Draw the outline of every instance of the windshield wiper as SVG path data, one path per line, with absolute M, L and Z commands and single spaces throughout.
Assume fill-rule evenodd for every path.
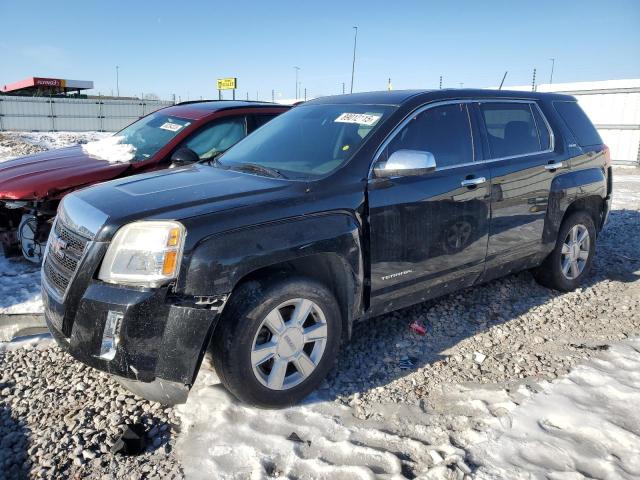
M 225 166 L 227 168 L 235 170 L 251 172 L 262 174 L 275 178 L 288 178 L 282 173 L 277 169 L 253 163 L 240 163 L 240 164 Z

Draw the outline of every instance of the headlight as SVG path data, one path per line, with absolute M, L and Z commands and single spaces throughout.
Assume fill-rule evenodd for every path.
M 178 270 L 181 259 L 186 232 L 184 226 L 178 222 L 168 221 L 142 221 L 126 225 L 117 232 L 106 254 L 99 272 L 99 279 L 111 283 L 149 287 L 156 287 L 167 283 L 177 277 Z

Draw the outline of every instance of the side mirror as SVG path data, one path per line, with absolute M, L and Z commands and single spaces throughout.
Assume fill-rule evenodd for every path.
M 182 147 L 177 150 L 172 154 L 171 159 L 171 166 L 176 167 L 193 164 L 200 160 L 199 156 L 192 150 L 186 147 Z
M 417 176 L 426 174 L 436 169 L 436 162 L 434 156 L 431 152 L 414 150 L 397 150 L 386 161 L 382 161 L 377 163 L 374 168 L 374 173 L 376 177 L 385 178 L 403 176 Z

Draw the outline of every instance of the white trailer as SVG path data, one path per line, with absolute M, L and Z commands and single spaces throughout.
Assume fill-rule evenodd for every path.
M 640 79 L 628 79 L 624 80 L 611 80 L 587 82 L 544 84 L 537 85 L 536 90 L 540 92 L 552 92 L 565 93 L 575 96 L 581 106 L 596 126 L 604 142 L 610 147 L 613 163 L 633 165 L 640 165 Z M 531 90 L 531 86 L 517 86 L 515 87 L 502 87 L 506 90 Z

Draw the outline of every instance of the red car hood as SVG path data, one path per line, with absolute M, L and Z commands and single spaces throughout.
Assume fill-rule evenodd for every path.
M 0 163 L 0 199 L 41 199 L 55 196 L 61 193 L 87 185 L 115 178 L 131 166 L 127 163 L 112 163 L 92 157 L 84 153 L 81 146 L 73 146 L 44 152 L 7 161 Z

